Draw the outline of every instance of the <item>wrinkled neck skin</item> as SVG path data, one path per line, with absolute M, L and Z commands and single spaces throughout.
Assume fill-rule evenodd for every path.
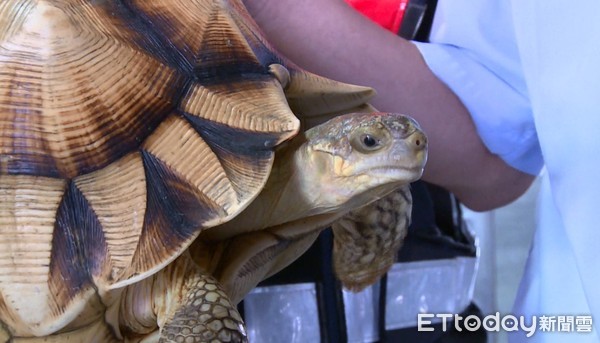
M 240 214 L 233 219 L 227 226 L 237 226 L 238 222 L 245 227 L 245 231 L 253 231 L 274 226 L 310 216 L 314 213 L 321 213 L 326 211 L 319 196 L 322 184 L 319 179 L 314 178 L 319 176 L 317 168 L 309 156 L 308 147 L 303 137 L 297 137 L 278 150 L 275 157 L 275 164 L 265 187 L 256 199 Z
M 330 198 L 335 198 L 344 191 L 337 188 L 329 181 L 323 168 L 327 168 L 321 156 L 317 156 L 310 152 L 307 144 L 303 144 L 293 152 L 293 157 L 284 160 L 288 162 L 278 167 L 285 170 L 286 178 L 281 180 L 280 185 L 286 184 L 278 190 L 282 193 L 278 197 L 274 197 L 270 200 L 277 200 L 271 203 L 273 216 L 269 226 L 290 222 L 302 218 L 306 218 L 316 214 L 323 214 L 333 212 L 339 208 L 339 202 L 332 202 Z M 272 176 L 284 175 L 277 172 Z M 272 182 L 268 182 L 267 188 L 271 186 Z
M 213 234 L 218 236 L 226 232 L 229 236 L 236 232 L 247 232 L 259 230 L 305 217 L 314 213 L 322 213 L 322 200 L 318 199 L 322 184 L 322 181 L 313 179 L 318 176 L 316 168 L 307 151 L 308 146 L 302 136 L 297 137 L 279 149 L 276 153 L 274 166 L 266 185 L 262 192 L 258 196 L 245 210 L 233 219 L 223 225 L 227 229 L 221 228 Z
M 320 151 L 313 150 L 311 146 L 299 139 L 301 143 L 295 141 L 280 151 L 276 158 L 276 164 L 265 189 L 252 205 L 256 207 L 261 207 L 264 215 L 262 223 L 265 228 L 317 215 L 339 212 L 343 208 L 343 213 L 376 200 L 388 194 L 398 187 L 401 183 L 390 183 L 373 188 L 371 175 L 359 175 L 348 177 L 340 177 L 332 171 L 339 168 L 344 163 L 343 158 Z
M 204 234 L 207 239 L 221 239 L 245 232 L 256 231 L 301 219 L 307 223 L 318 226 L 327 225 L 338 217 L 355 208 L 363 206 L 388 194 L 403 183 L 387 183 L 378 187 L 373 187 L 372 175 L 358 175 L 350 177 L 338 177 L 331 171 L 335 168 L 343 168 L 343 158 L 320 151 L 313 150 L 302 134 L 277 150 L 273 169 L 265 187 L 255 200 L 242 212 L 230 221 L 223 224 L 217 229 Z M 329 217 L 321 217 L 315 222 L 311 221 L 311 216 L 333 214 Z

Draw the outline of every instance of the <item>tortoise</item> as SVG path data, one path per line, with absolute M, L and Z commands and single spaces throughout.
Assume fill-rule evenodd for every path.
M 321 228 L 343 217 L 334 227 L 341 242 L 353 239 L 362 224 L 373 220 L 382 200 L 409 204 L 405 184 L 421 176 L 426 153 L 426 138 L 412 119 L 396 114 L 353 114 L 337 117 L 300 135 L 300 117 L 307 127 L 340 113 L 371 110 L 365 103 L 374 93 L 370 88 L 344 84 L 311 74 L 293 65 L 270 47 L 238 0 L 9 0 L 0 2 L 0 323 L 0 338 L 16 341 L 101 341 L 244 341 L 244 327 L 235 305 L 258 281 L 288 264 L 312 242 Z M 282 222 L 286 209 L 271 210 L 273 217 L 255 215 L 258 208 L 286 190 L 290 179 L 304 175 L 305 163 L 291 174 L 294 158 L 313 143 L 346 154 L 335 146 L 363 144 L 363 150 L 392 158 L 399 175 L 370 190 L 362 182 L 391 166 L 361 175 L 361 181 L 350 184 L 363 195 L 342 200 L 335 206 L 321 208 L 311 201 Z M 336 244 L 336 255 L 358 257 L 362 268 L 373 268 L 374 259 L 343 243 Z M 335 267 L 348 287 L 360 288 L 374 276 L 353 276 L 342 266 Z M 295 187 L 302 191 L 282 197 L 287 205 L 310 186 L 324 191 L 325 180 L 306 179 Z M 378 235 L 382 238 L 403 230 L 406 208 L 394 210 L 399 214 L 388 224 L 400 229 Z M 333 170 L 348 171 L 357 163 L 343 163 L 342 155 L 335 155 Z M 395 145 L 405 147 L 404 153 L 391 154 Z M 374 239 L 375 244 L 390 247 L 383 239 Z

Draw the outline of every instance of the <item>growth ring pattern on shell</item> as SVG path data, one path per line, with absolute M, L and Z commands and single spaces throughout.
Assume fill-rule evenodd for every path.
M 271 169 L 274 147 L 298 132 L 298 122 L 289 109 L 279 83 L 268 71 L 269 64 L 281 61 L 249 25 L 241 6 L 224 1 L 143 0 L 121 1 L 95 0 L 13 0 L 0 2 L 0 196 L 0 251 L 0 306 L 10 307 L 10 299 L 37 289 L 47 293 L 49 307 L 60 313 L 74 298 L 90 296 L 98 284 L 109 288 L 131 283 L 169 263 L 205 227 L 216 225 L 239 212 L 261 190 Z M 16 235 L 32 237 L 32 244 L 15 243 Z M 12 264 L 1 263 L 8 256 L 19 261 Z M 20 294 L 7 284 L 22 284 Z M 26 277 L 17 270 L 28 270 Z

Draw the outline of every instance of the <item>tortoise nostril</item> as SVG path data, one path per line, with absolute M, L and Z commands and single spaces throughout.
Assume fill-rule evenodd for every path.
M 415 131 L 410 135 L 408 139 L 413 148 L 417 150 L 425 149 L 427 145 L 427 139 L 425 135 L 421 132 L 419 131 Z

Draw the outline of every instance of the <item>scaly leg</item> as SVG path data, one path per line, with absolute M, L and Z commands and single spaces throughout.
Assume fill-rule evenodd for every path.
M 133 285 L 128 289 L 121 306 L 121 328 L 125 327 L 124 331 L 134 331 L 141 332 L 140 328 L 149 327 L 149 323 L 157 323 L 160 328 L 158 342 L 247 342 L 245 326 L 239 313 L 219 284 L 213 277 L 203 272 L 192 260 L 186 251 L 183 255 L 146 281 Z M 148 337 L 157 336 L 147 331 Z
M 162 328 L 160 342 L 247 342 L 246 333 L 243 322 L 239 314 L 215 279 L 208 276 L 195 277 L 179 308 L 173 315 L 172 319 Z
M 409 225 L 412 203 L 409 185 L 406 185 L 383 198 L 349 213 L 337 221 L 332 226 L 334 237 L 333 261 L 335 273 L 345 288 L 354 291 L 359 291 L 375 282 L 386 273 L 394 262 L 396 254 L 402 244 Z

